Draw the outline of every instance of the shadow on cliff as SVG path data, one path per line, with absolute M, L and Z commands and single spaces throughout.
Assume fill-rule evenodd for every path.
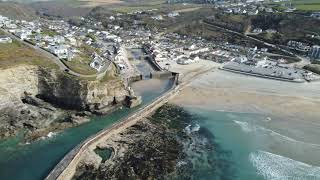
M 87 85 L 86 81 L 82 81 L 76 78 L 59 71 L 55 71 L 49 70 L 42 68 L 40 68 L 38 78 L 38 93 L 36 97 L 44 100 L 58 107 L 67 109 L 78 110 L 85 110 L 88 108 L 86 104 L 86 97 L 88 93 Z
M 130 95 L 128 91 L 123 84 L 121 80 L 116 78 L 101 82 L 97 80 L 93 81 L 81 79 L 77 77 L 72 76 L 60 71 L 48 70 L 40 67 L 38 78 L 38 93 L 36 97 L 41 99 L 52 104 L 57 107 L 66 109 L 82 111 L 89 111 L 93 113 L 100 114 L 105 114 L 111 111 L 116 107 L 126 104 L 127 97 Z

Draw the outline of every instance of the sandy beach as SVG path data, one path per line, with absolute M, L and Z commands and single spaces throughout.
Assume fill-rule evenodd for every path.
M 289 116 L 303 118 L 314 118 L 319 117 L 320 113 L 318 110 L 320 106 L 319 92 L 320 86 L 320 82 L 306 83 L 295 83 L 272 80 L 249 76 L 223 71 L 224 70 L 213 69 L 194 80 L 181 90 L 180 94 L 175 99 L 170 102 L 185 106 L 191 105 L 203 108 L 229 111 L 250 112 Z M 196 66 L 193 70 L 189 67 L 185 67 L 183 74 L 195 73 L 199 71 Z
M 249 148 L 250 155 L 242 154 L 237 157 L 246 159 L 241 163 L 246 164 L 247 159 L 256 166 L 260 174 L 266 177 L 277 177 L 284 176 L 286 173 L 291 174 L 299 169 L 303 169 L 303 173 L 296 176 L 301 178 L 310 171 L 317 170 L 320 165 L 318 155 L 320 151 L 319 131 L 320 125 L 319 117 L 320 97 L 319 91 L 320 87 L 320 82 L 304 83 L 294 83 L 260 78 L 233 73 L 214 68 L 198 77 L 182 88 L 179 94 L 168 102 L 188 108 L 195 113 L 203 112 L 211 113 L 203 118 L 210 118 L 203 120 L 216 135 L 220 137 L 221 141 L 232 144 L 233 151 L 250 146 L 255 148 Z M 256 118 L 245 120 L 240 118 L 242 113 L 257 114 Z M 233 141 L 223 138 L 230 135 L 229 128 L 239 133 L 232 137 Z M 248 145 L 235 144 L 233 140 L 240 141 L 238 136 L 247 136 L 242 143 L 248 143 Z M 219 119 L 215 112 L 222 112 L 227 115 L 223 119 Z M 184 69 L 186 75 L 192 68 L 192 64 L 187 67 L 179 66 Z M 226 124 L 221 128 L 226 130 L 217 130 L 215 126 L 219 126 L 219 121 Z M 260 151 L 267 152 L 267 157 L 263 158 L 259 156 L 265 155 Z M 233 116 L 230 121 L 224 119 L 229 115 Z M 261 160 L 258 164 L 254 164 L 256 158 Z M 239 132 L 237 128 L 232 129 L 233 126 L 240 128 Z M 265 169 L 264 165 L 272 169 Z M 252 155 L 255 160 L 249 159 Z M 272 161 L 267 165 L 268 159 Z M 206 63 L 210 66 L 210 62 L 201 62 Z M 280 174 L 273 174 L 278 171 Z
M 264 114 L 267 117 L 273 117 L 271 125 L 275 128 L 287 131 L 290 136 L 296 139 L 306 141 L 317 144 L 319 143 L 318 139 L 319 133 L 314 130 L 320 127 L 320 120 L 319 122 L 320 113 L 319 109 L 320 105 L 320 96 L 319 92 L 320 86 L 320 82 L 306 83 L 293 83 L 266 79 L 249 76 L 228 72 L 216 68 L 195 79 L 181 90 L 179 94 L 169 102 L 186 107 L 200 108 L 205 110 Z M 185 68 L 184 74 L 188 74 L 191 66 Z M 208 65 L 211 63 L 207 61 Z M 184 68 L 182 65 L 180 68 Z

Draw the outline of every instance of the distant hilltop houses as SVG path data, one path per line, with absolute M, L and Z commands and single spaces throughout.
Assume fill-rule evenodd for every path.
M 59 59 L 72 62 L 81 59 L 91 60 L 87 65 L 97 71 L 102 70 L 104 65 L 108 65 L 107 61 L 113 61 L 113 59 L 116 55 L 117 50 L 114 49 L 120 46 L 116 45 L 122 42 L 122 38 L 114 34 L 121 28 L 119 26 L 113 25 L 109 26 L 109 31 L 101 31 L 83 27 L 74 26 L 62 20 L 36 20 L 32 21 L 18 20 L 14 20 L 4 16 L 0 15 L 0 28 L 9 35 L 0 35 L 0 43 L 12 43 L 11 35 L 34 46 L 43 49 L 59 58 Z M 101 22 L 92 22 L 94 27 L 101 26 Z M 91 48 L 94 52 L 86 50 Z M 83 17 L 82 21 L 86 21 Z
M 245 3 L 250 3 L 263 2 L 267 0 L 167 0 L 168 5 L 169 4 L 180 3 L 188 3 L 205 4 L 213 4 L 230 3 L 238 3 L 236 2 Z M 288 0 L 270 0 L 274 2 L 279 2 L 286 1 Z
M 167 0 L 167 3 L 171 4 L 176 3 L 197 3 L 201 4 L 210 3 L 214 3 L 220 0 Z
M 12 38 L 5 35 L 0 35 L 0 43 L 12 43 Z
M 311 17 L 320 19 L 320 12 L 315 12 L 310 15 Z
M 313 59 L 318 60 L 320 61 L 320 46 L 316 45 L 315 45 L 313 46 L 312 46 L 310 50 L 308 56 L 309 54 L 309 57 Z

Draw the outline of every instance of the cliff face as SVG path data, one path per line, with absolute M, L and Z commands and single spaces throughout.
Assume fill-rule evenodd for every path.
M 105 82 L 95 81 L 90 81 L 78 79 L 65 75 L 60 72 L 52 71 L 47 71 L 41 68 L 39 71 L 41 75 L 38 82 L 38 97 L 54 104 L 60 107 L 70 109 L 81 110 L 85 110 L 93 112 L 98 112 L 111 106 L 122 103 L 126 98 L 130 94 L 125 88 L 122 82 L 118 78 L 114 78 L 109 80 Z
M 125 88 L 122 82 L 117 77 L 111 78 L 102 82 L 96 80 L 91 81 L 75 78 L 56 70 L 51 70 L 45 69 L 35 66 L 19 66 L 14 68 L 6 69 L 0 71 L 0 137 L 9 136 L 16 133 L 18 130 L 25 129 L 32 131 L 38 130 L 43 128 L 47 128 L 58 122 L 66 122 L 66 119 L 71 122 L 70 117 L 75 117 L 71 115 L 80 112 L 78 111 L 87 112 L 82 114 L 98 113 L 101 114 L 108 112 L 113 109 L 115 105 L 119 105 L 125 101 L 129 93 Z

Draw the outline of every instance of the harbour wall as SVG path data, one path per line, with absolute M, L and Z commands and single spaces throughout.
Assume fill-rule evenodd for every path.
M 150 74 L 150 78 L 154 79 L 158 79 L 169 78 L 173 76 L 173 73 L 169 71 L 154 71 L 156 72 L 151 72 Z
M 114 134 L 116 134 L 129 127 L 133 125 L 143 118 L 145 117 L 168 101 L 168 99 L 174 96 L 178 91 L 180 86 L 178 83 L 179 74 L 174 73 L 175 76 L 173 86 L 165 93 L 146 106 L 142 107 L 137 111 L 128 115 L 128 116 L 111 126 L 88 138 L 73 149 L 61 160 L 49 174 L 45 179 L 48 180 L 54 180 L 58 179 L 63 180 L 72 178 L 76 170 L 77 165 L 81 159 L 81 155 L 87 148 L 91 147 L 95 147 L 103 137 L 107 138 Z
M 155 59 L 152 53 L 145 44 L 143 47 L 143 49 L 149 56 L 150 57 L 146 57 L 148 61 L 154 69 L 154 70 L 158 71 L 162 71 L 163 70 L 155 60 Z

